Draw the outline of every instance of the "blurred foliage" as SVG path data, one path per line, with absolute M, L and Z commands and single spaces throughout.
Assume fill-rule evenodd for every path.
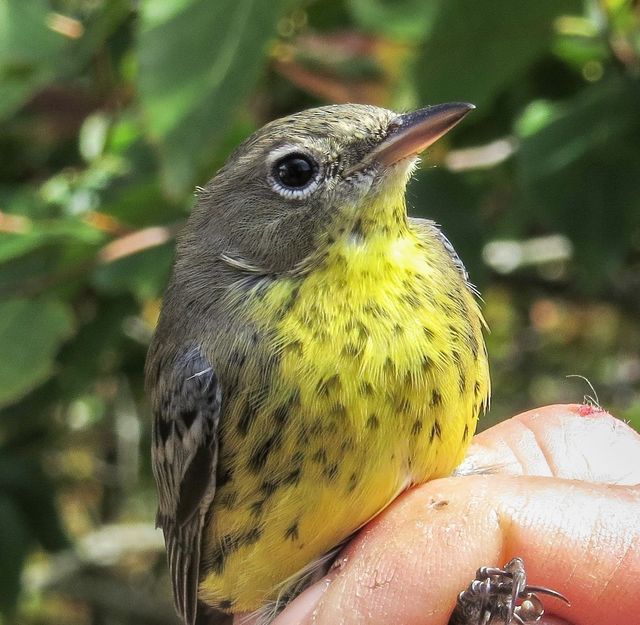
M 472 100 L 479 109 L 424 157 L 423 168 L 408 190 L 413 211 L 440 221 L 484 294 L 494 386 L 493 406 L 484 426 L 526 408 L 555 401 L 579 401 L 588 394 L 619 416 L 640 426 L 640 4 L 635 0 L 538 0 L 534 2 L 441 0 L 344 0 L 255 2 L 251 0 L 0 0 L 0 527 L 0 621 L 32 624 L 173 623 L 160 536 L 151 527 L 155 504 L 148 457 L 149 425 L 141 387 L 144 358 L 171 263 L 174 236 L 192 206 L 192 187 L 206 181 L 240 140 L 271 118 L 325 102 L 361 101 L 403 110 L 446 100 Z

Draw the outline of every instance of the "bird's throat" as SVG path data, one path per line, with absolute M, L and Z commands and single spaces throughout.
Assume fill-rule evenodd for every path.
M 366 248 L 390 246 L 396 240 L 404 238 L 408 235 L 408 228 L 405 198 L 405 181 L 396 181 L 402 184 L 386 184 L 377 189 L 375 193 L 366 196 L 362 202 L 355 206 L 346 206 L 338 212 L 334 224 L 327 232 L 325 244 L 329 249 L 329 253 L 345 246 L 350 248 L 362 246 Z M 365 249 L 361 253 L 367 253 Z

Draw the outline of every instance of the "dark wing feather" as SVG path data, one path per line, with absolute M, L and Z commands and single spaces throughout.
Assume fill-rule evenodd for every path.
M 217 435 L 221 404 L 221 392 L 216 373 L 197 347 L 177 357 L 162 361 L 156 365 L 157 379 L 151 380 L 154 410 L 153 444 L 152 457 L 159 498 L 157 525 L 163 529 L 176 608 L 185 625 L 194 625 L 196 618 L 202 532 L 206 515 L 214 496 L 218 449 Z
M 463 263 L 455 249 L 449 240 L 434 221 L 418 218 L 410 217 L 409 222 L 419 237 L 427 243 L 434 237 L 440 242 L 451 258 L 454 265 L 468 287 L 474 294 L 479 295 L 479 293 L 474 285 L 470 282 L 468 273 Z

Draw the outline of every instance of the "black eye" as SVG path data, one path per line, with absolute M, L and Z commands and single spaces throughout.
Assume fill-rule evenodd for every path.
M 274 175 L 281 184 L 288 188 L 297 189 L 304 187 L 312 180 L 317 170 L 317 164 L 309 157 L 300 153 L 293 153 L 279 159 L 275 164 L 274 169 Z

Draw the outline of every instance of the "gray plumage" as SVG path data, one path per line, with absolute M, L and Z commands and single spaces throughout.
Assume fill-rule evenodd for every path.
M 196 346 L 179 355 L 172 356 L 171 361 L 150 359 L 156 366 L 147 370 L 148 382 L 153 384 L 156 391 L 153 395 L 153 470 L 158 489 L 159 501 L 156 523 L 164 533 L 176 609 L 186 625 L 194 625 L 196 616 L 202 528 L 215 491 L 218 448 L 218 427 L 221 403 L 221 390 L 214 370 Z

